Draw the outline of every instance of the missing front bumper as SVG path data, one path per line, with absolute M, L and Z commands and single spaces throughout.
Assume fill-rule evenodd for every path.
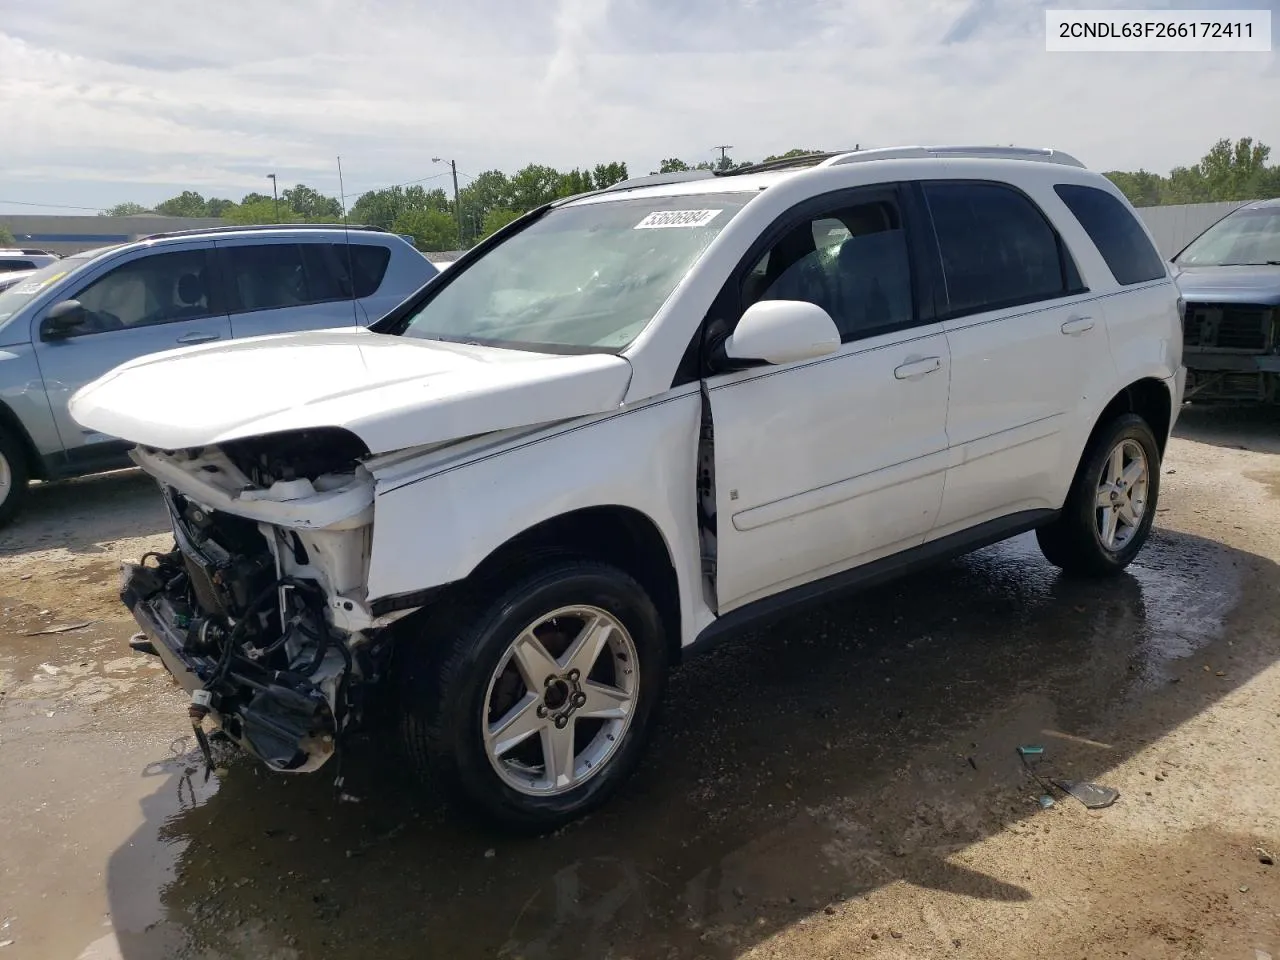
M 338 728 L 334 708 L 347 666 L 339 653 L 329 652 L 311 677 L 303 678 L 258 666 L 238 656 L 230 668 L 220 674 L 218 656 L 192 650 L 190 629 L 177 609 L 157 569 L 127 562 L 121 569 L 121 597 L 171 676 L 189 695 L 210 688 L 215 697 L 208 717 L 234 742 L 278 772 L 309 772 L 319 768 L 334 754 Z

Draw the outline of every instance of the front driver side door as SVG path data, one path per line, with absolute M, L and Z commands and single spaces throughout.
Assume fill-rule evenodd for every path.
M 843 345 L 833 356 L 781 366 L 761 366 L 708 376 L 704 381 L 711 412 L 714 449 L 716 600 L 719 614 L 764 597 L 922 543 L 941 504 L 947 452 L 946 422 L 950 357 L 942 326 L 933 320 L 932 299 L 912 267 L 910 219 L 898 188 L 853 189 L 803 205 L 764 235 L 765 253 L 751 255 L 744 275 L 712 310 L 726 310 L 725 297 L 736 299 L 735 316 L 757 299 L 807 300 L 827 309 L 840 331 Z
M 52 302 L 33 318 L 32 341 L 65 455 L 72 464 L 109 460 L 127 445 L 118 440 L 81 427 L 70 416 L 66 404 L 77 389 L 119 365 L 142 355 L 231 337 L 229 320 L 220 303 L 207 248 L 166 249 L 161 253 L 146 251 L 124 262 L 110 264 L 103 273 L 58 299 L 77 299 L 86 310 L 86 321 L 63 338 L 50 338 L 41 327 Z M 166 398 L 156 396 L 154 403 L 162 405 Z

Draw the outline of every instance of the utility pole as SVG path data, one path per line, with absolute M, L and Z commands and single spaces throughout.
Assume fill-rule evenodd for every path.
M 734 147 L 731 145 L 719 145 L 712 148 L 712 149 L 721 151 L 721 158 L 719 166 L 719 169 L 724 170 L 727 166 L 727 150 Z
M 457 176 L 456 161 L 450 160 L 448 161 L 451 171 L 454 197 L 455 217 L 458 229 L 458 247 L 460 251 L 465 248 L 463 237 L 463 228 L 460 204 L 460 197 Z M 433 157 L 431 162 L 436 163 L 442 162 L 441 158 Z
M 280 223 L 278 202 L 277 181 L 277 176 L 274 172 L 266 176 L 273 181 L 273 186 L 274 218 L 276 223 Z

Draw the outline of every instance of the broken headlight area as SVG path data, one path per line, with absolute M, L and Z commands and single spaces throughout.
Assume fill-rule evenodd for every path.
M 361 681 L 376 679 L 377 641 L 352 646 L 350 634 L 335 630 L 326 615 L 326 591 L 317 581 L 288 574 L 260 525 L 246 519 L 211 511 L 170 488 L 163 491 L 173 524 L 176 548 L 165 554 L 152 554 L 124 567 L 121 597 L 174 677 L 192 696 L 191 720 L 203 748 L 202 721 L 207 714 L 234 741 L 277 771 L 298 772 L 315 770 L 333 755 L 339 735 L 357 718 Z

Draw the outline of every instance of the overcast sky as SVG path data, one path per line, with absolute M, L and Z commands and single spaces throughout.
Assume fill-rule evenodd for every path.
M 443 172 L 431 157 L 454 158 L 464 175 L 540 162 L 564 168 L 620 159 L 639 175 L 670 155 L 694 162 L 715 157 L 714 144 L 733 144 L 732 156 L 751 160 L 795 146 L 820 148 L 917 143 L 1008 143 L 1065 148 L 1096 169 L 1168 168 L 1194 162 L 1218 137 L 1254 136 L 1280 149 L 1280 41 L 1269 54 L 1046 54 L 1043 10 L 1050 8 L 1257 8 L 1273 10 L 1273 32 L 1280 33 L 1280 0 L 1197 0 L 1167 4 L 1014 0 L 469 0 L 454 2 L 399 0 L 41 0 L 6 4 L 0 22 L 0 213 L 58 212 L 52 204 L 101 207 L 128 200 L 151 204 L 184 188 L 237 199 L 248 190 L 271 191 L 267 173 L 337 194 L 336 155 L 342 156 L 348 194 Z

